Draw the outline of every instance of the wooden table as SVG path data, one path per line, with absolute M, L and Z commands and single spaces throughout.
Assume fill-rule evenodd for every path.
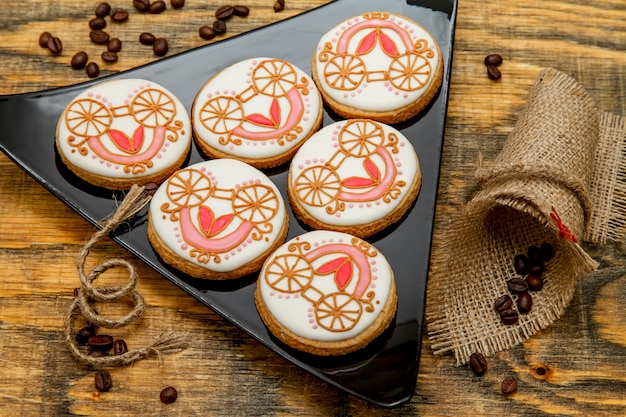
M 62 318 L 78 281 L 75 271 L 76 255 L 93 228 L 5 157 L 0 155 L 0 395 L 0 416 L 82 415 L 323 416 L 396 416 L 626 415 L 626 248 L 622 242 L 587 249 L 601 264 L 601 270 L 581 281 L 572 302 L 561 319 L 523 344 L 490 358 L 490 371 L 480 379 L 465 367 L 457 367 L 451 356 L 433 356 L 428 338 L 424 337 L 417 389 L 411 402 L 393 410 L 382 409 L 344 394 L 279 357 L 139 262 L 140 289 L 149 307 L 141 322 L 130 329 L 138 344 L 149 342 L 160 329 L 183 331 L 193 341 L 188 349 L 172 356 L 140 361 L 130 367 L 111 370 L 116 386 L 112 392 L 100 394 L 93 387 L 94 371 L 75 362 L 63 341 Z M 434 242 L 441 245 L 440 234 L 474 189 L 473 173 L 479 153 L 487 160 L 495 157 L 512 128 L 539 69 L 551 66 L 575 76 L 595 99 L 599 108 L 626 115 L 626 4 L 621 0 L 580 1 L 576 0 L 459 0 L 455 47 Z M 0 21 L 0 94 L 18 93 L 71 84 L 88 79 L 82 71 L 71 70 L 68 63 L 72 53 L 82 48 L 95 57 L 101 49 L 87 41 L 87 23 L 98 1 L 4 1 Z M 228 2 L 188 0 L 184 9 L 167 11 L 161 15 L 133 14 L 128 24 L 115 27 L 115 34 L 123 40 L 144 26 L 169 38 L 171 55 L 206 43 L 197 36 L 197 28 L 212 21 L 214 9 Z M 228 22 L 228 36 L 288 17 L 328 2 L 324 0 L 286 0 L 286 10 L 275 14 L 272 0 L 247 0 L 251 15 Z M 125 41 L 119 62 L 102 66 L 103 74 L 120 71 L 158 59 L 145 46 Z M 48 29 L 63 40 L 65 53 L 55 58 L 37 45 L 38 35 Z M 504 55 L 503 78 L 496 83 L 488 79 L 482 58 L 493 51 Z M 93 258 L 131 257 L 115 243 L 107 240 L 93 251 Z M 499 393 L 500 380 L 510 375 L 519 377 L 519 392 L 508 397 Z M 179 389 L 179 401 L 167 407 L 159 402 L 159 393 L 166 384 Z M 122 5 L 135 13 L 129 0 Z M 542 376 L 536 372 L 538 366 L 547 370 Z

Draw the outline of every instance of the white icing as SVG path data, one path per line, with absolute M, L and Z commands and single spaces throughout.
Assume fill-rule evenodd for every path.
M 72 165 L 96 175 L 117 179 L 141 178 L 154 175 L 159 172 L 172 167 L 188 151 L 191 139 L 191 126 L 188 114 L 183 105 L 170 91 L 155 83 L 140 79 L 121 79 L 98 84 L 84 91 L 70 102 L 61 116 L 57 128 L 57 141 L 59 150 Z M 137 144 L 143 127 L 143 141 L 140 146 L 121 148 L 113 139 L 117 133 L 117 139 Z M 157 146 L 161 138 L 163 144 Z
M 419 163 L 414 148 L 404 135 L 396 129 L 383 123 L 362 119 L 353 119 L 334 123 L 323 128 L 306 141 L 293 158 L 290 168 L 290 180 L 288 185 L 303 209 L 311 216 L 328 225 L 349 226 L 368 224 L 383 218 L 405 202 L 412 184 L 419 173 Z M 366 171 L 365 162 L 368 158 L 378 171 L 378 177 L 381 181 L 386 175 L 393 176 L 392 187 L 374 184 L 356 188 L 347 187 L 344 181 L 349 178 L 359 177 L 365 180 L 376 180 Z M 367 148 L 356 148 L 351 151 L 345 151 L 356 144 L 353 133 L 365 132 Z M 316 178 L 322 184 L 318 195 L 323 199 L 314 203 L 314 193 L 310 193 L 311 178 Z M 363 198 L 346 198 L 344 192 L 367 196 Z M 382 153 L 392 160 L 392 167 L 383 160 Z M 367 149 L 366 155 L 359 156 L 359 149 Z M 393 188 L 393 192 L 381 194 L 386 189 Z M 373 190 L 380 190 L 373 194 Z
M 384 256 L 377 249 L 365 242 L 348 234 L 328 231 L 312 231 L 294 238 L 277 249 L 266 261 L 260 274 L 258 282 L 262 298 L 269 311 L 280 324 L 300 336 L 310 340 L 325 341 L 339 341 L 357 336 L 370 326 L 379 316 L 389 296 L 393 277 L 391 267 Z M 361 269 L 352 255 L 349 262 L 353 272 L 349 283 L 342 290 L 338 285 L 333 272 L 323 274 L 315 272 L 323 265 L 331 261 L 350 256 L 340 247 L 357 249 L 364 263 Z M 325 306 L 320 300 L 329 295 L 339 293 L 341 302 L 353 299 L 341 310 L 346 324 L 355 324 L 351 329 L 341 331 L 339 322 L 320 321 L 321 313 Z M 289 279 L 281 277 L 279 273 L 287 260 L 289 265 L 297 271 L 296 277 L 306 276 L 311 278 L 300 281 L 301 287 L 292 280 L 292 291 L 286 290 Z M 333 245 L 339 245 L 330 252 L 310 260 L 305 257 L 316 250 Z M 309 243 L 309 249 L 301 246 L 299 251 L 294 243 Z M 360 310 L 360 315 L 354 315 L 346 312 L 353 309 Z M 363 283 L 367 285 L 360 296 L 358 286 Z M 368 306 L 372 306 L 372 311 L 365 311 Z
M 255 168 L 242 162 L 230 159 L 215 159 L 194 164 L 179 171 L 162 184 L 153 197 L 150 204 L 150 218 L 155 231 L 164 243 L 178 256 L 197 265 L 216 272 L 226 272 L 233 271 L 256 259 L 274 245 L 284 224 L 286 213 L 283 199 L 278 189 L 268 177 Z M 227 249 L 198 250 L 185 230 L 195 231 L 212 245 L 238 235 L 248 221 L 257 226 L 233 240 L 237 245 Z M 200 221 L 200 210 L 212 209 L 214 221 L 235 214 L 225 228 L 210 235 L 202 232 L 202 225 Z M 183 222 L 183 211 L 188 209 L 193 227 L 185 229 Z M 255 209 L 254 204 L 262 203 Z
M 300 144 L 318 125 L 318 119 L 322 110 L 320 94 L 312 79 L 300 69 L 285 61 L 271 58 L 258 57 L 241 61 L 221 71 L 208 81 L 197 94 L 192 110 L 194 133 L 197 139 L 203 141 L 211 147 L 232 156 L 250 159 L 260 159 L 276 157 L 289 151 Z M 279 117 L 273 117 L 271 109 L 273 101 L 278 110 Z M 277 81 L 272 81 L 270 75 L 282 75 Z M 218 110 L 226 110 L 227 116 L 218 116 Z M 269 125 L 258 124 L 264 118 Z M 256 124 L 249 116 L 257 115 Z
M 419 100 L 425 92 L 429 90 L 439 65 L 440 53 L 433 38 L 424 28 L 407 18 L 386 13 L 369 13 L 376 16 L 376 21 L 390 22 L 391 27 L 371 26 L 361 28 L 357 25 L 365 25 L 368 20 L 362 15 L 353 17 L 342 22 L 322 36 L 315 51 L 313 63 L 316 69 L 318 86 L 338 103 L 364 110 L 380 112 L 396 110 Z M 393 57 L 383 51 L 380 35 L 376 36 L 374 48 L 364 53 L 358 53 L 357 50 L 366 37 L 378 30 L 389 38 L 396 47 L 397 56 Z M 336 79 L 334 75 L 324 76 L 326 67 L 332 73 L 337 74 L 339 68 L 347 70 L 351 81 L 342 78 Z M 339 50 L 342 34 L 356 28 L 348 42 L 346 51 Z M 400 72 L 407 68 L 413 68 L 413 86 L 401 85 L 409 79 Z M 325 53 L 324 48 L 327 43 L 332 45 L 326 59 L 323 63 L 321 59 Z M 432 52 L 432 57 L 428 55 L 417 42 L 425 39 L 423 46 Z M 403 41 L 401 34 L 413 43 L 409 46 Z

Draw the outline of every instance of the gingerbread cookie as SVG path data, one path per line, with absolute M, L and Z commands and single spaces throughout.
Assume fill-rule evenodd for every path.
M 259 270 L 267 256 L 285 240 L 288 228 L 288 220 L 283 199 L 278 189 L 269 178 L 254 167 L 233 159 L 217 159 L 198 163 L 178 171 L 162 184 L 152 198 L 149 210 L 148 236 L 150 242 L 163 261 L 194 277 L 219 280 L 241 277 Z
M 364 238 L 380 231 L 399 220 L 417 197 L 421 184 L 421 173 L 418 158 L 412 145 L 396 128 L 374 121 L 363 119 L 352 119 L 331 124 L 320 130 L 303 145 L 294 157 L 290 166 L 287 184 L 289 200 L 297 217 L 314 228 L 342 231 Z
M 187 156 L 191 143 L 191 124 L 184 106 L 170 91 L 155 83 L 140 79 L 121 79 L 101 83 L 87 89 L 70 102 L 61 115 L 56 129 L 56 145 L 60 158 L 67 167 L 79 177 L 94 185 L 117 190 L 128 189 L 134 184 L 144 184 L 150 182 L 160 183 L 182 165 Z
M 203 152 L 213 158 L 228 157 L 240 160 L 259 168 L 273 167 L 287 162 L 307 138 L 319 128 L 323 115 L 321 95 L 310 77 L 297 67 L 283 60 L 270 58 L 252 58 L 237 63 L 221 71 L 206 82 L 196 96 L 192 109 L 192 120 L 195 141 Z
M 338 114 L 347 118 L 368 118 L 391 124 L 403 121 L 421 112 L 433 98 L 441 86 L 443 74 L 443 59 L 437 43 L 428 31 L 413 21 L 405 17 L 386 12 L 371 12 L 345 20 L 323 35 L 312 58 L 312 75 L 322 94 L 324 101 Z
M 384 332 L 395 316 L 397 300 L 393 271 L 386 259 L 375 247 L 360 239 L 344 233 L 325 231 L 313 231 L 294 238 L 279 248 L 267 259 L 260 273 L 255 294 L 257 309 L 264 323 L 277 338 L 294 349 L 317 355 L 342 355 L 361 349 Z

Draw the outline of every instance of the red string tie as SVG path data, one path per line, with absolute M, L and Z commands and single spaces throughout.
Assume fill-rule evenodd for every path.
M 563 222 L 553 206 L 550 215 L 553 221 L 557 224 L 559 231 L 559 236 L 562 238 L 566 238 L 574 243 L 578 242 L 577 238 L 573 235 L 569 229 Z

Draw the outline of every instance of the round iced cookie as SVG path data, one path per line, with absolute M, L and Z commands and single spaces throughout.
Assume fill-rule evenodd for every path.
M 196 278 L 220 280 L 237 278 L 259 270 L 267 256 L 285 240 L 288 228 L 288 220 L 283 199 L 278 189 L 267 176 L 254 167 L 234 159 L 216 159 L 195 164 L 178 171 L 160 186 L 150 202 L 148 232 L 149 241 L 164 262 Z
M 290 63 L 279 59 L 258 57 L 241 61 L 224 69 L 207 81 L 197 94 L 192 107 L 192 121 L 195 141 L 205 154 L 213 158 L 228 157 L 238 159 L 259 168 L 267 168 L 280 165 L 288 161 L 307 138 L 319 128 L 323 117 L 322 99 L 315 84 L 307 74 Z
M 338 114 L 347 118 L 369 118 L 391 124 L 403 121 L 421 112 L 433 98 L 441 86 L 443 75 L 443 59 L 437 43 L 429 32 L 415 22 L 405 17 L 386 12 L 372 12 L 352 17 L 340 23 L 322 36 L 312 57 L 312 75 L 322 94 L 324 101 Z
M 82 92 L 70 102 L 61 115 L 56 128 L 56 145 L 60 158 L 67 167 L 79 177 L 92 184 L 110 189 L 121 190 L 130 188 L 134 184 L 161 183 L 183 164 L 191 145 L 191 123 L 185 107 L 170 91 L 153 82 L 141 79 L 118 79 L 97 84 Z
M 366 346 L 387 328 L 395 316 L 397 300 L 393 271 L 383 254 L 369 243 L 345 233 L 326 231 L 312 231 L 296 237 L 280 247 L 266 260 L 260 273 L 255 294 L 257 309 L 264 323 L 277 338 L 294 349 L 317 355 L 340 355 L 350 353 Z
M 402 133 L 393 127 L 367 119 L 350 119 L 328 125 L 311 137 L 299 150 L 294 157 L 289 169 L 287 184 L 289 200 L 294 212 L 299 219 L 317 229 L 327 229 L 346 232 L 363 238 L 381 231 L 401 218 L 416 198 L 421 186 L 421 173 L 418 158 L 412 145 Z

